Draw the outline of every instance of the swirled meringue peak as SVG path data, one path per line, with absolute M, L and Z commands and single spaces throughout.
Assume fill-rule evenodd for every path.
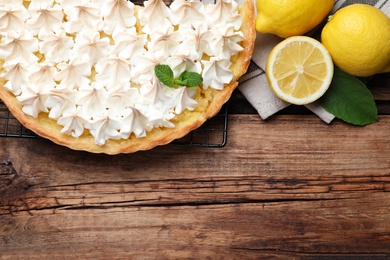
M 74 53 L 82 59 L 88 61 L 93 65 L 97 63 L 101 59 L 107 57 L 110 53 L 110 42 L 109 38 L 105 37 L 101 37 L 100 33 L 96 31 L 89 34 L 87 31 L 82 31 L 81 33 L 77 34 L 74 47 L 73 49 Z
M 139 17 L 140 23 L 143 27 L 144 25 L 145 32 L 147 32 L 156 29 L 165 24 L 167 24 L 170 22 L 168 20 L 171 13 L 171 10 L 167 7 L 163 1 L 159 0 L 149 0 L 144 2 L 144 8 L 140 10 L 139 11 Z
M 242 20 L 238 12 L 237 5 L 236 1 L 230 0 L 220 0 L 214 5 L 208 5 L 206 8 L 205 15 L 209 24 L 212 25 L 216 25 L 219 23 L 228 23 L 233 25 L 236 30 L 237 30 L 241 27 L 242 21 Z
M 4 4 L 0 2 L 0 34 L 2 35 L 8 31 L 11 30 L 18 30 L 25 27 L 25 22 L 29 17 L 30 19 L 30 15 L 27 9 L 23 6 L 22 1 L 18 2 L 19 1 L 11 1 L 11 3 L 7 2 L 6 0 Z
M 25 22 L 30 31 L 35 35 L 51 32 L 59 30 L 62 26 L 62 22 L 64 14 L 63 15 L 62 9 L 60 5 L 56 4 L 52 6 L 52 1 L 32 1 L 28 9 L 31 16 L 32 17 Z
M 115 0 L 105 0 L 102 9 L 102 14 L 104 18 L 104 23 L 105 25 L 104 30 L 107 34 L 111 34 L 115 31 L 122 30 L 134 26 L 136 22 L 136 19 L 134 15 L 134 5 L 131 1 Z
M 6 36 L 2 39 L 2 43 L 0 45 L 0 59 L 3 59 L 6 64 L 12 64 L 21 63 L 27 65 L 31 64 L 38 61 L 38 57 L 34 54 L 38 49 L 38 39 L 34 38 L 31 32 L 25 29 L 15 31 L 11 30 L 4 35 Z
M 28 78 L 30 72 L 29 71 L 23 64 L 19 63 L 14 63 L 16 64 L 7 65 L 5 66 L 6 72 L 0 76 L 7 80 L 7 82 L 4 86 L 16 96 L 20 94 L 21 92 L 21 87 L 23 84 L 27 84 Z
M 102 17 L 100 13 L 100 9 L 98 6 L 94 5 L 87 0 L 83 0 L 76 5 L 66 5 L 64 11 L 67 16 L 67 21 L 62 25 L 66 32 L 71 33 L 77 33 L 83 30 L 90 31 L 99 31 L 103 28 L 103 24 Z
M 187 1 L 183 0 L 177 0 L 172 3 L 170 7 L 172 11 L 171 20 L 173 25 L 177 25 L 190 27 L 193 25 L 199 24 L 203 22 L 205 18 L 204 14 L 205 8 L 203 4 L 200 1 L 194 0 Z
M 41 53 L 45 55 L 46 62 L 54 63 L 65 62 L 69 61 L 72 56 L 72 48 L 74 44 L 72 37 L 67 36 L 65 30 L 59 30 L 55 32 L 49 32 L 42 35 L 42 40 L 39 44 L 39 49 Z
M 177 115 L 187 110 L 195 110 L 203 98 L 200 94 L 200 88 L 220 90 L 233 79 L 230 57 L 243 50 L 239 43 L 245 39 L 239 29 L 242 23 L 237 4 L 232 0 L 220 0 L 216 4 L 206 5 L 198 0 L 176 0 L 169 7 L 161 0 L 146 0 L 143 7 L 136 7 L 131 1 L 121 0 L 0 0 L 0 56 L 2 67 L 0 76 L 6 81 L 4 87 L 15 95 L 25 114 L 36 118 L 40 113 L 45 113 L 62 127 L 61 133 L 77 138 L 88 132 L 93 136 L 97 144 L 103 145 L 110 139 L 126 139 L 133 135 L 137 138 L 143 137 L 154 128 L 174 128 Z M 204 81 L 200 86 L 191 88 L 183 87 L 170 88 L 162 84 L 155 75 L 154 69 L 157 64 L 166 64 L 172 69 L 175 79 L 184 71 L 196 72 L 202 75 Z

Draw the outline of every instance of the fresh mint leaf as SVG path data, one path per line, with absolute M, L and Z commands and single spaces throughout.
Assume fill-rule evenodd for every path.
M 377 108 L 372 94 L 365 85 L 365 84 L 355 77 L 335 67 L 333 78 L 330 87 L 326 92 L 319 100 L 320 104 L 330 113 L 336 117 L 348 123 L 362 126 L 370 124 L 378 121 Z
M 195 72 L 193 72 L 185 70 L 186 71 L 183 71 L 175 81 L 175 84 L 180 86 L 195 87 L 199 85 L 203 82 L 203 79 L 201 75 Z
M 163 84 L 171 88 L 174 88 L 175 85 L 174 80 L 174 75 L 172 69 L 167 65 L 159 64 L 155 66 L 154 70 L 157 77 L 160 81 Z
M 162 83 L 167 86 L 171 88 L 173 88 L 176 86 L 180 86 L 195 87 L 199 85 L 203 82 L 203 79 L 201 75 L 195 72 L 188 71 L 186 70 L 181 73 L 177 79 L 174 78 L 174 74 L 172 70 L 168 65 L 160 64 L 155 66 L 154 70 L 157 77 L 160 81 Z

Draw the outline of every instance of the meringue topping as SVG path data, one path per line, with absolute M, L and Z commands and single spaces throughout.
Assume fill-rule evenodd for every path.
M 98 145 L 103 145 L 110 139 L 128 138 L 133 135 L 137 138 L 141 138 L 154 128 L 164 127 L 175 128 L 174 120 L 176 116 L 186 110 L 194 110 L 203 99 L 197 95 L 199 87 L 191 88 L 169 88 L 161 83 L 154 74 L 154 67 L 159 64 L 168 64 L 177 78 L 183 71 L 193 71 L 201 74 L 203 78 L 202 88 L 223 89 L 225 84 L 232 80 L 231 57 L 242 50 L 240 43 L 244 38 L 239 30 L 242 22 L 236 4 L 233 0 L 221 0 L 213 5 L 206 5 L 198 0 L 175 0 L 169 8 L 162 0 L 149 0 L 144 2 L 144 7 L 136 10 L 134 4 L 125 0 L 32 0 L 27 4 L 22 1 L 14 1 L 0 4 L 0 59 L 4 62 L 1 77 L 6 80 L 5 87 L 14 94 L 23 107 L 23 112 L 36 118 L 41 112 L 46 113 L 62 127 L 61 133 L 78 137 L 89 131 Z
M 134 5 L 131 1 L 115 0 L 105 0 L 102 9 L 101 8 L 104 19 L 105 28 L 104 26 L 104 32 L 111 35 L 114 31 L 123 30 L 130 27 L 134 26 L 136 22 L 136 19 L 134 15 Z
M 216 89 L 223 89 L 225 83 L 229 83 L 232 79 L 233 78 L 233 74 L 229 69 L 229 68 L 231 64 L 230 60 L 226 59 L 221 59 L 212 57 L 209 61 L 202 61 L 203 66 L 204 64 L 204 69 L 202 73 L 203 81 L 203 85 L 206 90 L 209 87 Z
M 7 72 L 0 76 L 9 81 L 4 86 L 16 96 L 18 96 L 21 92 L 21 87 L 23 84 L 27 84 L 27 79 L 29 74 L 29 70 L 24 66 L 25 65 L 18 63 L 3 67 L 5 68 Z
M 172 14 L 171 18 L 172 24 L 177 25 L 190 27 L 193 25 L 200 24 L 205 20 L 204 13 L 205 9 L 203 4 L 199 1 L 195 0 L 186 1 L 184 0 L 174 0 L 170 7 L 171 11 L 172 9 Z
M 158 29 L 161 26 L 165 24 L 169 23 L 168 18 L 170 16 L 171 10 L 167 7 L 163 1 L 159 0 L 149 0 L 144 2 L 144 8 L 142 8 L 139 12 L 139 20 L 141 25 L 146 27 L 145 33 L 146 32 L 154 29 Z
M 51 7 L 49 3 L 50 1 L 47 2 L 43 1 L 39 3 L 36 1 L 31 3 L 29 7 L 29 11 L 31 18 L 26 21 L 26 25 L 33 34 L 34 35 L 38 35 L 38 34 L 51 32 L 59 30 L 62 26 L 62 22 L 64 14 L 63 14 L 61 6 L 57 4 Z
M 72 48 L 74 44 L 72 37 L 67 36 L 65 30 L 59 30 L 55 32 L 50 32 L 43 34 L 42 39 L 44 40 L 39 43 L 39 51 L 45 55 L 46 62 L 54 63 L 65 62 L 69 61 L 72 56 Z
M 112 47 L 111 52 L 119 56 L 124 58 L 129 59 L 136 54 L 141 54 L 145 52 L 145 48 L 144 47 L 147 43 L 148 39 L 146 34 L 140 35 L 137 34 L 136 28 L 132 27 L 119 32 L 115 32 L 112 36 L 115 43 Z
M 71 108 L 73 109 L 65 110 L 62 114 L 62 116 L 58 119 L 57 123 L 63 126 L 63 128 L 61 131 L 62 134 L 66 134 L 71 135 L 76 138 L 80 136 L 84 133 L 84 126 L 87 122 L 81 115 L 81 107 L 76 107 L 75 105 Z
M 100 7 L 94 5 L 87 0 L 84 0 L 80 3 L 74 4 L 64 5 L 64 12 L 67 16 L 67 21 L 62 25 L 66 32 L 70 33 L 74 33 L 79 32 L 83 30 L 88 30 L 93 31 L 97 30 L 100 31 L 103 26 L 102 18 L 100 12 Z
M 148 119 L 138 110 L 135 107 L 129 106 L 123 110 L 123 116 L 122 114 L 123 120 L 123 125 L 120 131 L 120 134 L 122 138 L 127 139 L 133 132 L 137 138 L 140 138 L 146 136 L 146 134 L 145 125 Z
M 60 85 L 71 88 L 80 88 L 89 86 L 90 80 L 88 77 L 91 73 L 91 65 L 89 62 L 81 60 L 82 59 L 77 57 L 70 60 L 69 63 L 62 62 L 57 65 L 59 72 L 55 75 L 54 79 L 61 82 Z
M 96 64 L 95 68 L 97 73 L 96 78 L 97 82 L 105 86 L 109 89 L 113 88 L 117 85 L 124 83 L 129 83 L 131 78 L 130 73 L 130 68 L 127 59 L 119 57 L 112 53 L 109 57 L 102 59 Z
M 103 145 L 109 139 L 118 140 L 122 138 L 120 134 L 120 130 L 122 126 L 121 118 L 114 116 L 116 115 L 109 110 L 101 114 L 95 114 L 94 119 L 89 121 L 86 125 L 90 132 L 95 138 L 95 142 L 99 145 Z
M 30 15 L 26 8 L 23 5 L 21 1 L 17 4 L 13 3 L 13 4 L 0 5 L 0 34 L 4 34 L 6 32 L 10 30 L 14 30 L 16 31 L 22 28 L 24 28 L 25 24 L 24 24 L 27 19 L 30 18 Z
M 53 64 L 45 63 L 39 63 L 35 65 L 35 70 L 31 70 L 31 73 L 28 78 L 30 82 L 37 85 L 41 85 L 46 88 L 53 88 L 58 84 L 54 81 L 55 75 L 56 77 L 57 72 L 56 68 L 51 65 Z
M 235 30 L 239 29 L 242 23 L 242 21 L 240 15 L 239 15 L 236 2 L 231 0 L 220 0 L 214 5 L 209 5 L 206 7 L 205 14 L 207 20 L 209 25 L 213 25 L 215 26 L 219 24 L 220 23 L 226 23 L 231 24 L 234 26 Z
M 40 112 L 49 112 L 47 107 L 45 105 L 46 99 L 48 98 L 48 94 L 44 87 L 42 86 L 36 87 L 38 86 L 32 86 L 28 84 L 25 84 L 20 87 L 22 91 L 20 96 L 17 96 L 18 101 L 22 104 L 23 104 L 23 108 L 22 111 L 26 114 L 36 118 Z
M 12 64 L 21 63 L 26 65 L 30 65 L 38 60 L 38 57 L 33 54 L 38 50 L 38 39 L 33 37 L 32 33 L 25 29 L 16 31 L 11 30 L 6 33 L 4 38 L 0 46 L 0 59 L 2 59 L 8 64 Z
M 68 111 L 72 111 L 74 109 L 75 105 L 74 99 L 75 95 L 75 91 L 70 90 L 67 88 L 54 88 L 50 90 L 49 95 L 46 101 L 45 106 L 50 109 L 49 116 L 49 117 L 54 119 L 58 119 L 64 114 Z
M 109 55 L 110 51 L 110 40 L 106 37 L 101 38 L 100 33 L 98 32 L 88 33 L 83 31 L 76 36 L 75 44 L 73 49 L 76 54 L 82 59 L 88 61 L 93 65 L 97 63 L 101 59 Z

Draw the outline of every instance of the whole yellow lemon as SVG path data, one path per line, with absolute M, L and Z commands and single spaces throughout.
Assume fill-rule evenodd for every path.
M 329 13 L 333 7 L 335 0 L 257 0 L 256 3 L 258 15 L 256 21 L 256 30 L 261 33 L 269 33 L 278 35 L 280 37 L 285 38 L 293 36 L 303 35 L 320 24 Z
M 323 44 L 328 50 L 332 58 L 335 65 L 341 69 L 355 76 L 365 77 L 384 72 L 390 72 L 390 18 L 380 10 L 370 5 L 362 4 L 354 4 L 345 7 L 337 11 L 329 20 L 323 29 L 321 36 L 321 40 Z

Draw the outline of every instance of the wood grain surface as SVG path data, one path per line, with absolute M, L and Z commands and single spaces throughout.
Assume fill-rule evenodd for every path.
M 380 122 L 364 127 L 355 127 L 336 120 L 329 126 L 313 115 L 276 115 L 266 122 L 253 114 L 229 114 L 228 143 L 224 148 L 195 148 L 168 146 L 134 154 L 113 156 L 91 154 L 69 150 L 42 139 L 0 138 L 0 258 L 5 259 L 234 259 L 290 258 L 325 259 L 329 257 L 384 259 L 390 256 L 390 115 L 380 115 Z

